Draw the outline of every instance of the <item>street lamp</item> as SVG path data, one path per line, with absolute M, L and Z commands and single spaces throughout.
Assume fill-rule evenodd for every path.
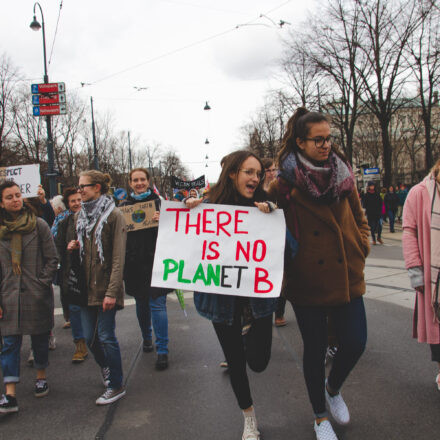
M 46 115 L 47 137 L 47 144 L 48 166 L 48 172 L 45 174 L 49 177 L 50 198 L 54 197 L 57 193 L 56 180 L 57 173 L 54 168 L 54 163 L 53 142 L 51 126 L 51 119 L 50 115 Z M 34 15 L 33 20 L 30 26 L 32 30 L 37 31 L 42 28 L 43 45 L 44 65 L 44 83 L 49 83 L 49 80 L 47 72 L 46 51 L 45 29 L 44 18 L 43 12 L 40 4 L 37 1 L 34 5 L 33 11 Z M 42 19 L 42 25 L 37 21 L 36 14 L 36 6 L 39 7 Z

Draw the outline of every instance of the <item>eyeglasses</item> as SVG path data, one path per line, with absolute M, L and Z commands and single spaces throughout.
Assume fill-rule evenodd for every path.
M 93 183 L 90 184 L 85 184 L 77 185 L 76 188 L 78 191 L 83 191 L 85 187 L 89 187 L 97 185 Z
M 248 177 L 252 177 L 255 176 L 260 180 L 263 178 L 265 173 L 261 171 L 259 171 L 252 169 L 239 169 L 239 171 L 241 171 L 245 173 Z
M 332 144 L 334 137 L 330 135 L 326 138 L 321 137 L 313 138 L 305 138 L 305 140 L 314 141 L 316 149 L 317 148 L 323 148 L 326 142 L 327 143 Z

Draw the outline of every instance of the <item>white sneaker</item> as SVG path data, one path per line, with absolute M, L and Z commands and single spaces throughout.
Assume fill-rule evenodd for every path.
M 242 440 L 259 440 L 260 438 L 260 434 L 257 428 L 257 424 L 255 416 L 248 416 L 244 417 L 245 421 L 244 422 L 244 429 L 242 437 Z
M 110 404 L 118 400 L 123 397 L 126 393 L 125 389 L 126 388 L 122 387 L 120 389 L 116 390 L 111 388 L 107 388 L 105 392 L 96 400 L 96 404 L 99 405 L 105 405 Z
M 333 418 L 338 424 L 342 425 L 346 425 L 350 422 L 350 417 L 348 409 L 342 397 L 341 393 L 339 393 L 333 397 L 328 393 L 327 388 L 327 382 L 326 380 L 325 389 L 325 396 L 328 408 Z
M 324 420 L 318 425 L 315 420 L 314 427 L 314 428 L 317 440 L 338 440 L 338 439 L 329 421 L 328 420 Z

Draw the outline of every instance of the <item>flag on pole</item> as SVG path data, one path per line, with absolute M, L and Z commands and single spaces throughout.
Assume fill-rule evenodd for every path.
M 159 197 L 160 195 L 160 194 L 155 184 L 153 184 L 153 190 Z
M 207 192 L 208 190 L 209 192 L 210 188 L 209 182 L 207 176 L 206 179 L 206 185 L 205 187 Z

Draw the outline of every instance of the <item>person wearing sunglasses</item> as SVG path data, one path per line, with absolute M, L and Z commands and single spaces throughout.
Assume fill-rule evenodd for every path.
M 317 440 L 333 440 L 338 439 L 328 419 L 327 407 L 335 422 L 343 425 L 349 423 L 350 414 L 339 390 L 364 351 L 367 336 L 366 317 L 362 296 L 366 290 L 364 275 L 365 260 L 369 251 L 369 229 L 359 199 L 352 170 L 348 162 L 334 145 L 329 122 L 323 114 L 299 108 L 288 121 L 278 159 L 280 174 L 270 187 L 269 194 L 285 212 L 287 229 L 300 242 L 297 256 L 285 263 L 284 293 L 293 306 L 304 344 L 303 369 L 308 392 L 315 418 L 314 429 Z M 325 377 L 325 358 L 328 339 L 327 319 L 329 314 L 334 318 L 336 335 L 339 345 L 327 379 Z

